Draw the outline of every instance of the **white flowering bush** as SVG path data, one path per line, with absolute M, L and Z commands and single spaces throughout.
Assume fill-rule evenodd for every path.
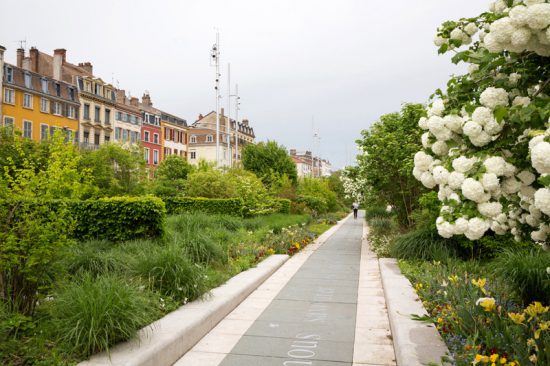
M 476 240 L 491 232 L 498 235 L 511 234 L 518 240 L 531 240 L 547 246 L 550 236 L 550 0 L 499 0 L 491 4 L 489 11 L 477 17 L 446 22 L 438 30 L 435 41 L 440 53 L 454 51 L 453 63 L 468 62 L 468 74 L 451 78 L 446 91 L 437 90 L 426 109 L 426 115 L 417 122 L 424 133 L 421 138 L 423 149 L 415 154 L 413 174 L 426 188 L 436 188 L 441 205 L 440 216 L 435 223 L 440 235 L 447 238 L 461 234 L 472 240 Z

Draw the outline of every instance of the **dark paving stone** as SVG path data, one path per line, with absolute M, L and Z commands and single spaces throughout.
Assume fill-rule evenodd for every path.
M 355 329 L 350 327 L 349 324 L 344 323 L 325 325 L 319 325 L 311 323 L 306 325 L 302 323 L 274 321 L 256 321 L 247 331 L 246 335 L 267 337 L 286 338 L 294 339 L 298 334 L 315 334 L 319 335 L 320 340 L 327 341 L 352 342 L 354 341 Z
M 222 362 L 220 366 L 351 366 L 354 345 L 358 283 L 359 279 L 362 227 L 362 219 L 355 220 L 351 219 L 345 222 L 330 238 L 313 253 L 248 330 Z
M 223 366 L 351 366 L 351 362 L 335 362 L 315 360 L 297 360 L 293 363 L 293 359 L 289 358 L 268 357 L 258 356 L 228 354 L 224 359 L 222 363 Z
M 336 342 L 315 340 L 314 338 L 304 339 L 270 338 L 244 335 L 231 352 L 233 354 L 240 354 L 286 358 L 290 360 L 305 360 L 303 359 L 345 362 L 352 362 L 353 352 L 353 342 Z M 303 336 L 315 336 L 312 334 L 303 334 Z

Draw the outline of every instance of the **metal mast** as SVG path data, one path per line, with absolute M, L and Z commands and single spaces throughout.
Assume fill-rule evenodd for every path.
M 227 72 L 228 76 L 227 81 L 227 114 L 226 127 L 225 131 L 226 133 L 227 153 L 229 156 L 228 160 L 229 164 L 229 168 L 230 166 L 231 168 L 232 162 L 231 143 L 230 142 L 231 137 L 230 128 L 230 122 L 231 100 L 231 94 L 230 67 L 230 63 L 228 63 L 227 68 Z
M 220 92 L 219 87 L 220 76 L 221 76 L 219 68 L 220 51 L 219 32 L 220 31 L 216 31 L 216 43 L 212 46 L 211 57 L 211 61 L 214 61 L 216 73 L 215 82 L 216 106 L 216 166 L 219 166 L 219 150 L 220 146 L 219 141 L 220 130 L 219 107 Z

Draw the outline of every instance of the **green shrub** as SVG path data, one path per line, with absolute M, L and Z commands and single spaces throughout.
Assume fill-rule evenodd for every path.
M 371 219 L 378 218 L 388 218 L 393 216 L 393 213 L 387 211 L 386 207 L 378 206 L 370 206 L 366 208 L 365 213 L 365 219 L 370 222 Z
M 204 271 L 202 267 L 191 262 L 184 253 L 184 249 L 173 244 L 163 247 L 153 247 L 152 250 L 145 250 L 138 254 L 132 265 L 132 271 L 146 282 L 151 290 L 157 291 L 163 295 L 172 297 L 175 300 L 183 303 L 194 300 L 203 294 L 207 290 L 204 275 Z
M 445 239 L 438 235 L 437 231 L 430 228 L 421 228 L 410 232 L 401 236 L 394 241 L 390 247 L 392 257 L 404 259 L 420 259 L 430 261 L 434 260 L 441 261 L 445 261 L 458 255 L 455 242 L 451 239 Z
M 283 198 L 280 198 L 276 200 L 279 207 L 278 210 L 279 213 L 288 214 L 290 214 L 291 206 L 291 200 Z
M 88 242 L 80 243 L 74 247 L 64 260 L 65 267 L 69 273 L 73 274 L 81 272 L 86 272 L 95 277 L 120 271 L 127 267 L 125 261 L 111 249 L 112 243 L 107 241 L 92 241 Z
M 209 169 L 204 171 L 196 171 L 188 175 L 184 189 L 186 196 L 193 197 L 216 198 L 229 198 L 237 196 L 236 186 L 234 181 L 226 176 L 220 170 Z
M 550 253 L 536 248 L 529 250 L 507 250 L 501 253 L 492 263 L 492 268 L 496 275 L 500 276 L 504 280 L 512 282 L 525 303 L 527 304 L 533 301 L 540 301 L 546 304 L 550 304 L 550 275 L 545 271 L 550 265 Z
M 223 199 L 195 197 L 172 197 L 168 198 L 164 198 L 168 214 L 179 214 L 189 212 L 201 212 L 213 214 L 224 214 L 229 215 L 242 216 L 243 212 L 243 201 L 239 198 L 227 198 Z
M 324 198 L 320 197 L 313 196 L 307 195 L 299 195 L 296 200 L 299 203 L 303 203 L 315 216 L 319 214 L 326 213 L 328 210 L 328 206 L 327 202 Z
M 223 215 L 219 215 L 215 218 L 219 225 L 227 230 L 232 231 L 236 231 L 243 227 L 243 223 L 242 219 L 234 216 Z
M 137 238 L 162 236 L 164 232 L 165 217 L 166 213 L 164 204 L 160 198 L 149 196 L 141 197 L 121 197 L 101 198 L 97 200 L 75 201 L 71 202 L 72 207 L 71 211 L 78 223 L 74 231 L 74 237 L 82 240 L 99 239 L 105 239 L 113 241 L 123 241 Z
M 107 350 L 116 343 L 130 339 L 135 336 L 139 329 L 153 321 L 158 314 L 155 304 L 147 294 L 113 276 L 103 276 L 96 279 L 86 274 L 80 282 L 71 283 L 56 296 L 49 309 L 54 322 L 57 335 L 71 350 L 85 357 L 101 351 Z

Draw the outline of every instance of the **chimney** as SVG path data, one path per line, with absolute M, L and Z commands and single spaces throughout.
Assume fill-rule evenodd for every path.
M 53 66 L 52 64 L 53 70 L 53 78 L 57 80 L 62 80 L 62 67 L 65 61 L 66 54 L 66 50 L 64 49 L 55 49 L 54 51 Z
M 116 92 L 116 102 L 122 104 L 126 104 L 126 97 L 125 90 L 119 89 L 117 89 Z
M 223 106 L 220 110 L 220 114 L 222 118 L 224 115 L 224 109 Z
M 83 63 L 79 63 L 78 66 L 91 76 L 93 76 L 93 67 L 91 63 L 89 62 L 85 62 Z
M 23 48 L 19 48 L 18 50 L 17 48 L 17 67 L 22 68 L 23 66 L 23 60 L 25 52 Z
M 24 57 L 22 63 L 22 68 L 28 71 L 32 71 L 31 68 L 31 61 L 30 57 Z
M 290 149 L 289 153 L 290 153 L 291 156 L 295 156 L 296 154 L 296 149 Z
M 249 120 L 247 119 L 243 119 L 242 122 L 244 126 L 248 126 L 249 124 Z
M 142 102 L 145 106 L 152 107 L 153 105 L 151 101 L 151 98 L 149 94 L 148 93 L 144 93 L 142 97 Z
M 130 105 L 137 107 L 139 107 L 139 99 L 136 97 L 131 97 L 130 100 Z
M 199 114 L 198 119 L 199 120 L 203 119 L 204 118 L 202 114 Z
M 33 47 L 32 46 L 29 53 L 30 55 L 30 65 L 31 71 L 38 73 L 39 72 L 38 67 L 39 69 L 39 52 L 37 48 Z

